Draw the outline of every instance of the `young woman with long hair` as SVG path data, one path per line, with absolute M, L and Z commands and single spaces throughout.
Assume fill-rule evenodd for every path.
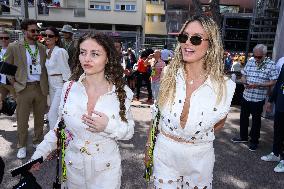
M 125 85 L 123 78 L 123 69 L 119 61 L 117 53 L 114 46 L 114 41 L 108 36 L 104 34 L 87 34 L 79 39 L 75 61 L 76 64 L 72 73 L 71 81 L 65 83 L 62 92 L 60 105 L 59 109 L 66 126 L 65 131 L 66 137 L 65 144 L 66 148 L 64 161 L 66 166 L 66 182 L 68 189 L 119 189 L 121 182 L 121 158 L 118 146 L 116 140 L 127 140 L 131 138 L 134 132 L 134 122 L 130 110 L 130 106 L 133 95 L 132 91 Z M 45 159 L 50 152 L 56 148 L 56 143 L 57 139 L 55 131 L 51 130 L 45 137 L 44 141 L 38 146 L 32 158 L 35 159 L 41 156 Z M 31 170 L 36 170 L 40 167 L 36 165 Z M 67 91 L 68 95 L 66 99 L 65 95 Z M 73 85 L 69 83 L 73 81 Z M 64 104 L 64 96 L 66 100 Z
M 162 188 L 173 189 L 182 188 L 187 189 L 200 188 L 204 188 L 208 189 L 212 188 L 212 177 L 215 158 L 213 144 L 215 130 L 221 128 L 224 124 L 234 92 L 235 86 L 234 82 L 224 76 L 223 51 L 222 44 L 218 28 L 215 22 L 211 18 L 202 15 L 193 17 L 186 22 L 180 32 L 174 58 L 168 66 L 164 70 L 157 102 L 158 107 L 161 114 L 159 124 L 159 131 L 154 150 L 153 163 L 154 167 L 153 171 L 155 188 Z M 149 140 L 146 144 L 145 163 L 149 162 L 149 156 L 147 148 L 149 148 Z

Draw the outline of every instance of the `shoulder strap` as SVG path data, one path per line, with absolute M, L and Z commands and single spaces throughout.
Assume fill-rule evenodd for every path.
M 64 100 L 63 107 L 63 109 L 67 100 L 68 95 L 74 82 L 73 80 L 71 81 L 70 82 L 65 92 Z

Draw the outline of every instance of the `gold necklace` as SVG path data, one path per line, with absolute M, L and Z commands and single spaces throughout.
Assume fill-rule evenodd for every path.
M 206 79 L 206 74 L 201 74 L 195 79 L 191 79 L 188 81 L 186 82 L 190 85 L 193 85 L 194 84 L 196 80 L 198 80 L 203 76 L 205 76 Z

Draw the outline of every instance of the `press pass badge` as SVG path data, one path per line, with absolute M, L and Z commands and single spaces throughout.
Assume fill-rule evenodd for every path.
M 41 65 L 39 64 L 34 64 L 30 65 L 30 74 L 33 75 L 40 75 L 41 73 Z

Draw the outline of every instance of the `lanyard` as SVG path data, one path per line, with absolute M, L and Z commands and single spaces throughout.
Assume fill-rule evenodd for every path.
M 25 41 L 24 44 L 25 49 L 27 50 L 30 55 L 32 60 L 32 64 L 36 64 L 36 62 L 39 50 L 38 47 L 37 43 L 35 43 L 36 48 L 34 53 L 32 53 L 32 51 L 28 43 Z
M 0 61 L 6 62 L 5 61 L 7 57 L 5 53 L 3 54 L 1 53 L 0 57 Z M 0 48 L 0 53 L 2 50 L 2 48 Z

